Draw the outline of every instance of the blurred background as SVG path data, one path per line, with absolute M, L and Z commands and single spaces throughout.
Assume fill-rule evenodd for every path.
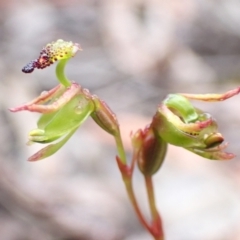
M 58 39 L 80 43 L 83 50 L 69 62 L 66 70 L 68 76 L 107 102 L 117 115 L 120 123 L 125 146 L 130 160 L 131 155 L 130 132 L 142 128 L 149 123 L 158 105 L 168 93 L 182 92 L 195 93 L 224 92 L 238 86 L 240 81 L 240 0 L 234 0 L 77 0 L 43 0 L 39 1 L 21 0 L 0 0 L 0 112 L 0 240 L 148 240 L 152 239 L 141 226 L 129 202 L 115 161 L 116 151 L 113 139 L 89 119 L 58 153 L 45 160 L 34 163 L 27 162 L 27 158 L 42 146 L 26 146 L 28 132 L 35 127 L 39 114 L 24 112 L 12 114 L 8 109 L 28 101 L 39 95 L 43 91 L 53 88 L 57 84 L 54 65 L 42 71 L 36 70 L 31 74 L 24 74 L 20 71 L 26 63 L 38 57 L 43 46 Z M 240 165 L 239 160 L 240 120 L 239 109 L 240 95 L 227 101 L 219 103 L 195 103 L 198 107 L 212 114 L 218 121 L 220 130 L 230 144 L 227 150 L 236 154 L 236 158 L 230 161 L 220 162 L 206 160 L 182 149 L 170 146 L 166 159 L 161 169 L 154 177 L 157 204 L 162 217 L 167 240 L 240 240 Z M 134 182 L 137 195 L 145 214 L 149 216 L 145 190 L 141 174 L 136 170 Z

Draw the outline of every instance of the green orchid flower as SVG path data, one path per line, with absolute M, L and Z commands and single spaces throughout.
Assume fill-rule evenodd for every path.
M 36 161 L 47 157 L 53 154 L 61 148 L 89 116 L 91 116 L 97 124 L 110 134 L 115 135 L 119 133 L 119 127 L 115 116 L 105 102 L 104 102 L 96 96 L 91 94 L 87 89 L 83 89 L 79 84 L 69 81 L 64 74 L 64 68 L 68 60 L 76 54 L 78 50 L 81 50 L 79 44 L 58 40 L 58 41 L 47 44 L 40 53 L 39 58 L 28 63 L 22 70 L 23 72 L 28 73 L 32 72 L 35 68 L 42 69 L 52 64 L 59 59 L 59 62 L 56 68 L 56 74 L 60 83 L 59 85 L 49 91 L 43 93 L 38 97 L 30 102 L 18 107 L 9 109 L 13 112 L 24 111 L 27 111 L 37 112 L 42 114 L 37 123 L 37 128 L 29 132 L 29 144 L 34 142 L 44 144 L 54 142 L 41 150 L 29 158 L 29 161 Z M 58 143 L 54 141 L 59 140 Z
M 151 124 L 151 127 L 157 136 L 170 144 L 182 147 L 205 158 L 216 160 L 226 160 L 234 158 L 234 154 L 224 152 L 223 150 L 227 147 L 227 144 L 223 144 L 224 138 L 218 130 L 218 126 L 216 120 L 209 114 L 193 106 L 189 99 L 192 99 L 206 101 L 223 101 L 239 93 L 240 87 L 222 94 L 207 94 L 203 95 L 185 94 L 171 94 L 160 104 Z

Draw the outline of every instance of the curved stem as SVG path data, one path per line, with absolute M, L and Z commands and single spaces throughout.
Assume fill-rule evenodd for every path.
M 66 63 L 67 63 L 69 59 L 63 59 L 59 61 L 56 67 L 56 74 L 58 79 L 60 83 L 66 87 L 68 87 L 72 84 L 71 83 L 67 78 L 65 75 L 64 71 Z

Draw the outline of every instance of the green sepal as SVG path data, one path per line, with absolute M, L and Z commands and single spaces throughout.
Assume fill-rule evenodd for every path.
M 29 134 L 29 140 L 34 142 L 45 143 L 51 142 L 66 134 L 73 129 L 80 126 L 80 124 L 84 122 L 94 109 L 93 103 L 87 99 L 82 95 L 77 95 L 58 111 L 53 113 L 43 114 L 40 118 L 38 122 L 38 129 L 32 130 Z
M 50 156 L 57 152 L 69 139 L 75 132 L 78 128 L 76 126 L 76 128 L 69 132 L 63 139 L 58 142 L 54 144 L 51 144 L 42 149 L 33 155 L 27 160 L 29 161 L 36 161 L 41 160 Z
M 154 130 L 159 136 L 161 138 L 168 143 L 172 144 L 173 145 L 184 147 L 203 147 L 205 146 L 203 142 L 198 140 L 198 136 L 188 133 L 182 131 L 177 128 L 173 123 L 169 121 L 165 115 L 158 111 L 154 117 L 153 119 L 152 126 Z

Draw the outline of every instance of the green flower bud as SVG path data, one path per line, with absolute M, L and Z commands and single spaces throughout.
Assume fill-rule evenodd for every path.
M 104 130 L 110 134 L 114 136 L 117 136 L 115 135 L 119 134 L 119 125 L 117 119 L 115 115 L 104 101 L 100 100 L 97 96 L 93 96 L 92 99 L 94 103 L 95 107 L 93 112 L 92 112 L 91 116 L 96 123 Z
M 161 166 L 165 157 L 166 152 L 167 148 L 167 143 L 157 136 L 154 132 L 151 127 L 147 127 L 142 131 L 143 130 L 138 130 L 134 135 L 132 139 L 133 144 L 134 148 L 137 152 L 138 157 L 137 160 L 138 166 L 141 172 L 146 176 L 151 176 L 157 172 Z

